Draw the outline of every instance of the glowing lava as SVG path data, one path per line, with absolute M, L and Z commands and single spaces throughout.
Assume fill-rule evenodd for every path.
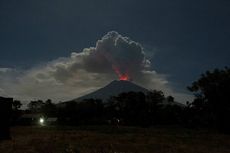
M 126 74 L 121 75 L 119 76 L 119 80 L 125 80 L 125 81 L 129 80 L 129 76 Z
M 115 66 L 113 66 L 113 68 L 116 74 L 118 75 L 119 79 L 119 80 L 123 80 L 126 81 L 130 80 L 130 78 L 128 74 L 126 73 L 122 74 L 124 73 L 121 73 L 119 69 Z

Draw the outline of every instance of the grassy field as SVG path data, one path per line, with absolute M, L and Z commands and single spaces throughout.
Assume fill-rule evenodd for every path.
M 12 140 L 0 142 L 0 153 L 230 153 L 230 136 L 221 134 L 220 133 L 208 130 L 193 130 L 171 127 L 164 128 L 160 127 L 148 128 L 119 127 L 113 127 L 104 126 L 100 127 L 13 127 L 11 130 Z

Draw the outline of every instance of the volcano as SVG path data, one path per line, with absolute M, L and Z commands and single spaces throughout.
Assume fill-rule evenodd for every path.
M 111 97 L 112 96 L 116 96 L 120 94 L 120 93 L 133 91 L 134 92 L 141 92 L 145 93 L 149 91 L 147 89 L 140 86 L 136 84 L 131 82 L 132 81 L 118 80 L 114 80 L 104 87 L 101 88 L 93 92 L 78 98 L 77 98 L 72 101 L 80 101 L 86 99 L 100 99 L 104 101 L 105 101 Z

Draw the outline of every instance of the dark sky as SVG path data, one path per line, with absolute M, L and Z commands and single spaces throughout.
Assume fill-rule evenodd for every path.
M 10 67 L 23 69 L 27 69 L 35 65 L 43 63 L 64 56 L 69 56 L 72 51 L 80 51 L 85 47 L 95 46 L 96 41 L 109 31 L 114 30 L 121 34 L 141 43 L 145 48 L 146 53 L 150 56 L 153 68 L 158 72 L 169 76 L 169 80 L 179 89 L 183 89 L 193 81 L 198 78 L 201 73 L 209 69 L 218 68 L 222 68 L 230 65 L 230 0 L 193 0 L 189 1 L 183 0 L 159 0 L 157 1 L 151 0 L 70 0 L 0 0 L 0 67 Z

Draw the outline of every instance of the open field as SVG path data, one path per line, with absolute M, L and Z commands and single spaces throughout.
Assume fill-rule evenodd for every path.
M 192 130 L 172 127 L 162 128 L 158 127 L 152 128 L 114 127 L 103 126 L 101 127 L 32 127 L 13 127 L 11 130 L 12 140 L 0 142 L 0 153 L 116 153 L 187 153 L 230 153 L 230 136 L 221 134 L 217 132 L 208 130 Z

